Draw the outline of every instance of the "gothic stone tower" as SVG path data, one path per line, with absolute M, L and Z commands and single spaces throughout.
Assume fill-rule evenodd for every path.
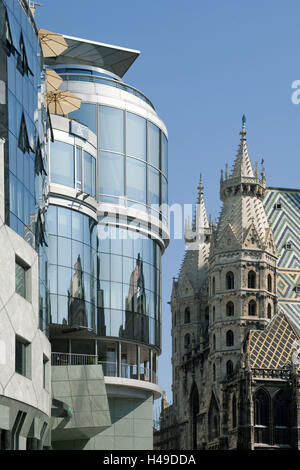
M 203 350 L 203 345 L 208 346 L 208 325 L 209 319 L 208 296 L 208 261 L 212 228 L 208 221 L 204 200 L 202 180 L 200 179 L 196 209 L 193 225 L 186 224 L 185 229 L 186 252 L 177 281 L 174 278 L 171 299 L 172 323 L 172 335 L 173 403 L 172 407 L 173 421 L 178 430 L 177 441 L 181 449 L 191 449 L 196 448 L 197 431 L 197 417 L 199 410 L 199 395 L 198 390 L 201 385 L 198 379 L 198 359 L 194 362 L 199 352 Z
M 262 201 L 265 191 L 265 180 L 264 167 L 259 178 L 257 166 L 254 173 L 248 154 L 246 135 L 245 121 L 243 117 L 240 144 L 231 175 L 226 168 L 225 178 L 221 172 L 220 195 L 223 205 L 217 227 L 212 236 L 209 263 L 209 305 L 210 313 L 209 336 L 210 349 L 208 361 L 207 393 L 205 399 L 208 412 L 206 443 L 218 440 L 218 446 L 236 448 L 238 443 L 222 443 L 222 436 L 227 436 L 230 428 L 236 428 L 234 413 L 229 410 L 233 403 L 242 414 L 241 382 L 226 390 L 225 382 L 239 370 L 239 380 L 241 379 L 243 364 L 243 346 L 249 330 L 263 330 L 276 310 L 276 265 L 277 255 L 272 233 L 264 209 Z M 235 435 L 238 440 L 238 431 Z

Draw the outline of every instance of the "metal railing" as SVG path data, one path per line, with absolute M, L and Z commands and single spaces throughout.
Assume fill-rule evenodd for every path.
M 151 372 L 150 368 L 147 368 L 142 365 L 138 368 L 137 364 L 131 365 L 133 364 L 121 363 L 120 365 L 116 362 L 99 361 L 97 356 L 93 355 L 69 353 L 52 352 L 51 357 L 51 365 L 54 366 L 81 365 L 102 365 L 104 376 L 113 377 L 118 377 L 145 381 L 155 383 L 157 383 L 157 376 L 156 372 L 152 371 L 152 382 L 151 379 Z
M 99 361 L 97 363 L 102 365 L 104 376 L 117 377 L 146 381 L 151 383 L 151 372 L 149 368 L 145 368 L 142 364 L 139 368 L 135 363 L 134 365 L 125 363 L 121 363 L 119 368 L 118 362 L 110 362 Z M 152 370 L 152 382 L 157 384 L 157 374 Z M 120 373 L 118 372 L 120 368 Z
M 51 365 L 55 366 L 64 365 L 93 365 L 97 364 L 97 356 L 95 355 L 78 354 L 72 353 L 64 353 L 52 352 L 51 357 Z

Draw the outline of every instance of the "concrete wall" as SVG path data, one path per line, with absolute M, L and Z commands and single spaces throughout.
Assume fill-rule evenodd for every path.
M 85 439 L 73 441 L 55 442 L 54 448 L 58 450 L 61 449 L 77 450 L 81 449 L 88 450 L 153 450 L 153 420 L 152 416 L 153 402 L 153 396 L 147 398 L 129 398 L 121 397 L 109 398 L 108 400 L 112 425 L 108 428 L 90 439 Z

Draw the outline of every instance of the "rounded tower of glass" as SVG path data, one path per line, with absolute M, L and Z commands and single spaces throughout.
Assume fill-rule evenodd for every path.
M 47 215 L 49 242 L 50 332 L 54 362 L 62 358 L 69 363 L 97 362 L 102 365 L 109 396 L 122 386 L 127 395 L 129 390 L 132 397 L 143 392 L 146 398 L 160 397 L 160 389 L 157 384 L 157 359 L 161 346 L 161 257 L 169 241 L 167 203 L 167 165 L 168 160 L 166 127 L 156 113 L 152 104 L 144 94 L 120 80 L 137 56 L 138 52 L 64 36 L 70 48 L 54 61 L 47 61 L 64 80 L 61 89 L 66 89 L 82 99 L 80 109 L 69 114 L 68 118 L 52 115 L 54 139 L 49 148 L 49 204 Z

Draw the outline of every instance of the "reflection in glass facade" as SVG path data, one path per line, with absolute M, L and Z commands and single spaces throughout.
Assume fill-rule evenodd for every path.
M 111 226 L 97 225 L 92 219 L 85 215 L 67 208 L 51 205 L 47 212 L 49 256 L 50 322 L 65 325 L 90 327 L 99 336 L 112 336 L 160 346 L 161 264 L 161 251 L 157 243 L 145 236 L 133 231 Z
M 154 216 L 159 217 L 158 207 L 150 208 L 151 204 L 160 205 L 168 204 L 167 196 L 168 146 L 166 135 L 150 121 L 136 114 L 112 107 L 89 103 L 82 103 L 81 108 L 70 114 L 85 125 L 90 126 L 92 130 L 98 129 L 98 180 L 96 185 L 97 191 L 97 199 L 102 202 L 123 203 L 129 206 L 138 205 L 140 210 L 146 210 Z M 162 215 L 167 223 L 167 211 L 162 207 Z
M 38 106 L 38 91 L 41 84 L 41 52 L 36 28 L 30 18 L 30 14 L 25 12 L 18 0 L 1 1 L 0 0 L 0 20 L 1 24 L 0 41 L 0 80 L 6 83 L 7 93 L 7 102 L 2 100 L 0 107 L 0 126 L 1 136 L 6 138 L 5 151 L 5 222 L 39 252 L 39 276 L 40 280 L 39 317 L 39 325 L 41 329 L 45 330 L 47 322 L 47 241 L 43 217 L 38 208 L 44 203 L 44 188 L 47 183 L 47 156 L 45 142 L 47 138 L 47 115 L 43 105 Z

